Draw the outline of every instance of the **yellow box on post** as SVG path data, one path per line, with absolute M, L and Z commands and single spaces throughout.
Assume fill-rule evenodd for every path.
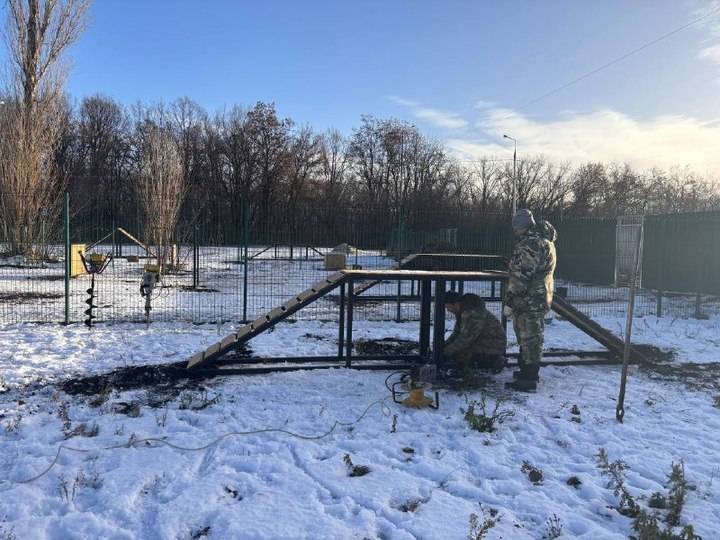
M 81 252 L 84 253 L 86 248 L 86 244 L 71 244 L 71 254 L 70 277 L 76 277 L 87 273 L 82 262 L 80 255 Z

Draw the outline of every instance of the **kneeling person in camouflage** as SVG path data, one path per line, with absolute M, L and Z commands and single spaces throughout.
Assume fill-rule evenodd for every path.
M 558 234 L 549 222 L 536 223 L 532 214 L 528 209 L 517 211 L 511 224 L 518 239 L 509 264 L 509 276 L 506 299 L 505 316 L 512 316 L 513 326 L 520 349 L 520 369 L 514 373 L 516 380 L 506 386 L 523 391 L 534 390 L 537 385 L 544 341 L 544 319 L 551 306 L 554 286 L 554 272 L 556 264 L 556 252 L 554 244 Z
M 446 341 L 443 348 L 444 363 L 443 367 L 459 371 L 464 374 L 468 374 L 477 369 L 486 369 L 498 372 L 502 370 L 505 362 L 506 342 L 506 334 L 499 320 L 487 310 L 484 301 L 477 295 L 468 293 L 462 296 L 454 291 L 448 291 L 446 295 L 446 309 L 455 316 L 456 320 L 454 329 L 450 337 Z

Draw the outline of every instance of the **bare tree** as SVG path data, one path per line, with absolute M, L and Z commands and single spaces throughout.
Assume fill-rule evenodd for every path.
M 62 59 L 69 46 L 77 40 L 84 27 L 90 0 L 7 0 L 8 16 L 6 24 L 6 38 L 10 61 L 10 95 L 5 107 L 2 138 L 0 146 L 0 211 L 7 227 L 11 252 L 32 255 L 40 232 L 39 216 L 56 206 L 60 180 L 55 165 L 56 148 L 62 136 L 66 108 L 62 94 L 64 79 L 67 71 Z
M 117 220 L 127 188 L 127 174 L 129 166 L 128 122 L 125 112 L 121 106 L 110 98 L 96 95 L 83 99 L 80 107 L 77 130 L 79 160 L 82 165 L 82 173 L 77 175 L 81 185 L 77 186 L 75 191 L 83 191 L 83 199 L 92 207 L 108 213 L 111 220 Z
M 289 142 L 286 179 L 285 207 L 292 212 L 299 202 L 307 200 L 312 176 L 318 169 L 321 163 L 321 136 L 315 133 L 308 127 L 303 127 L 293 134 Z
M 473 164 L 469 171 L 469 176 L 470 184 L 467 188 L 469 198 L 473 206 L 485 212 L 490 211 L 498 211 L 500 207 L 502 171 L 495 162 L 486 159 L 482 159 L 477 163 Z
M 318 177 L 321 198 L 326 205 L 335 205 L 340 202 L 344 194 L 346 187 L 348 165 L 347 146 L 347 141 L 339 131 L 331 129 L 323 136 L 321 144 L 320 171 Z
M 603 186 L 607 181 L 606 169 L 604 164 L 600 163 L 588 163 L 581 166 L 574 172 L 571 184 L 571 199 L 567 211 L 569 215 L 583 217 L 591 215 L 600 200 Z
M 160 127 L 149 127 L 146 132 L 141 153 L 140 168 L 136 186 L 136 191 L 143 219 L 146 239 L 156 250 L 157 263 L 166 270 L 177 262 L 172 255 L 173 248 L 180 211 L 189 186 L 184 173 L 182 160 L 177 144 L 169 131 Z

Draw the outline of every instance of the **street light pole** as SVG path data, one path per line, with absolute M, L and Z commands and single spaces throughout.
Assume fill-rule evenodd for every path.
M 503 135 L 504 138 L 514 141 L 513 166 L 512 189 L 512 215 L 514 216 L 517 211 L 517 205 L 516 182 L 516 169 L 517 147 L 517 140 L 514 138 L 507 135 Z

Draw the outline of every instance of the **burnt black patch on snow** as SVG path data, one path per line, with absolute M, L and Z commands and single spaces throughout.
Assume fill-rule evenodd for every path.
M 675 352 L 669 350 L 665 351 L 655 346 L 646 344 L 633 344 L 633 348 L 642 354 L 647 358 L 655 362 L 672 362 L 675 358 Z
M 132 390 L 149 386 L 158 388 L 172 386 L 181 381 L 186 381 L 192 376 L 192 372 L 186 369 L 186 362 L 178 362 L 173 364 L 136 366 L 120 368 L 108 373 L 67 380 L 59 384 L 60 389 L 71 395 L 95 395 L 114 390 L 121 391 Z
M 120 368 L 107 373 L 85 377 L 69 379 L 58 384 L 59 388 L 68 394 L 75 395 L 95 396 L 115 391 L 119 392 L 144 388 L 151 390 L 157 397 L 158 405 L 178 395 L 182 390 L 192 386 L 199 386 L 199 382 L 208 377 L 206 372 L 185 369 L 188 362 L 182 361 L 169 364 L 133 366 Z M 249 350 L 242 348 L 235 352 L 235 358 L 249 356 Z
M 22 292 L 20 293 L 0 293 L 0 302 L 18 302 L 16 303 L 28 302 L 39 299 L 55 299 L 62 298 L 63 294 L 34 292 Z
M 181 285 L 177 287 L 184 292 L 208 293 L 218 293 L 221 292 L 217 289 L 206 287 L 201 286 L 195 287 L 188 285 Z
M 327 337 L 316 334 L 311 333 L 307 333 L 301 336 L 301 337 L 305 339 L 310 339 L 318 341 L 325 341 L 329 339 Z
M 36 281 L 64 281 L 65 277 L 63 273 L 54 273 L 56 274 L 35 275 L 26 277 L 27 280 Z
M 353 343 L 358 355 L 410 355 L 419 353 L 419 346 L 417 342 L 394 338 L 385 338 L 374 340 L 358 340 Z
M 715 391 L 720 390 L 720 362 L 699 364 L 689 363 L 680 364 L 676 363 L 647 363 L 640 365 L 641 369 L 648 374 L 649 378 L 658 380 L 677 381 L 684 383 L 688 388 L 699 390 L 706 390 Z

